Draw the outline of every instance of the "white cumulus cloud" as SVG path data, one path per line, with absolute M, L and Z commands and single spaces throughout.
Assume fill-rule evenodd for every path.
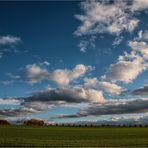
M 47 70 L 42 68 L 39 66 L 35 64 L 31 64 L 33 65 L 27 65 L 24 71 L 24 76 L 27 81 L 31 84 L 37 83 L 43 80 L 44 79 L 48 79 L 49 78 L 49 74 Z
M 90 87 L 97 89 L 97 90 L 101 90 L 106 92 L 112 95 L 120 95 L 124 90 L 123 88 L 114 83 L 107 82 L 105 81 L 100 81 L 96 79 L 98 78 L 85 78 L 84 81 L 84 86 L 87 88 L 92 88 Z
M 92 70 L 94 68 L 90 66 L 86 66 L 82 64 L 79 64 L 75 66 L 72 70 L 66 69 L 57 69 L 53 71 L 50 75 L 50 79 L 57 83 L 59 86 L 64 87 L 68 85 L 69 85 L 70 82 L 84 75 L 88 70 Z

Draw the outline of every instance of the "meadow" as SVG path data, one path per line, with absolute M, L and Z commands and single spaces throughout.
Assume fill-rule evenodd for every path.
M 48 147 L 148 147 L 148 128 L 140 127 L 53 127 L 55 126 L 49 127 L 43 127 L 11 126 L 0 126 L 0 147 L 8 146 L 11 147 L 11 146 L 15 147 L 41 147 L 39 146 Z

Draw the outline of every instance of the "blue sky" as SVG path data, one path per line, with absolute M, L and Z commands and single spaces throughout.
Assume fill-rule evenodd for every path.
M 148 24 L 148 4 L 147 0 L 119 1 L 105 1 L 67 1 L 53 2 L 49 1 L 43 2 L 0 2 L 0 66 L 1 70 L 0 75 L 0 117 L 9 119 L 14 118 L 41 118 L 58 122 L 80 121 L 103 120 L 103 121 L 110 120 L 114 117 L 122 116 L 122 120 L 117 117 L 117 121 L 131 119 L 131 114 L 133 114 L 132 120 L 142 119 L 147 117 L 148 93 L 148 70 Z M 137 106 L 137 101 L 140 104 Z

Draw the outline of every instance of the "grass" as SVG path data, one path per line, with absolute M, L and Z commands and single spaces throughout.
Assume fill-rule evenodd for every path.
M 0 146 L 2 147 L 7 146 L 11 147 L 12 146 L 22 147 L 26 146 L 31 147 L 35 147 L 39 146 L 48 147 L 148 147 L 148 128 L 132 127 L 131 128 L 125 127 L 35 127 L 15 126 L 0 126 Z

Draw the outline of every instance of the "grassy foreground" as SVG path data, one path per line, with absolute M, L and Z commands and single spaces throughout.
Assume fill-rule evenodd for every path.
M 35 147 L 39 146 L 58 147 L 127 147 L 148 147 L 148 128 L 130 127 L 132 128 L 122 127 L 69 127 L 35 127 L 15 126 L 0 126 L 0 145 L 1 147 L 8 146 L 16 146 L 21 147 L 26 146 Z

